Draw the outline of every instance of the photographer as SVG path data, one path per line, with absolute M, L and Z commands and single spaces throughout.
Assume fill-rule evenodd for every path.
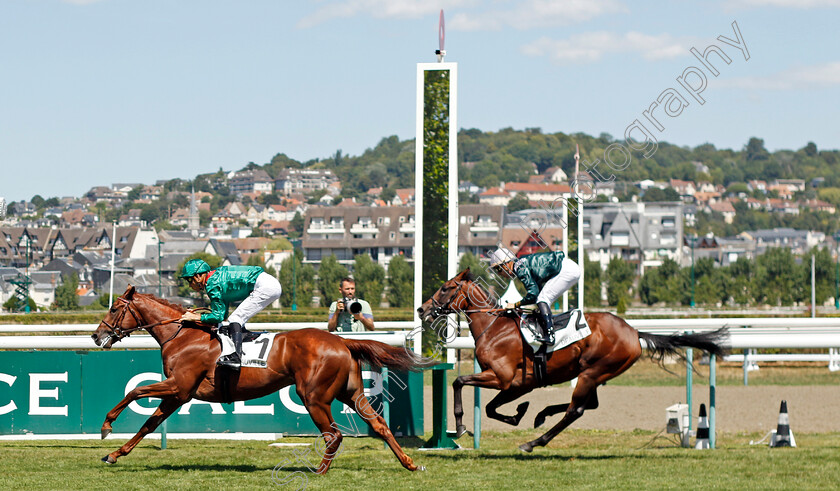
M 353 332 L 374 331 L 374 326 L 373 315 L 369 303 L 363 300 L 355 298 L 355 280 L 348 277 L 340 280 L 339 290 L 342 297 L 331 304 L 329 310 L 328 329 L 331 333 L 335 331 L 342 332 Z

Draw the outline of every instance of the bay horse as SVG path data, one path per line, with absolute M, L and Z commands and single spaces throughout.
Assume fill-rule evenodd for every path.
M 474 279 L 467 268 L 443 284 L 438 291 L 417 310 L 421 319 L 430 320 L 446 314 L 465 314 L 475 343 L 475 356 L 481 369 L 479 373 L 457 377 L 453 384 L 456 435 L 461 436 L 467 431 L 463 423 L 462 387 L 467 385 L 500 390 L 499 394 L 485 405 L 487 417 L 517 426 L 527 410 L 528 402 L 520 403 L 514 416 L 498 414 L 497 407 L 515 400 L 539 386 L 533 368 L 533 350 L 522 338 L 519 327 L 519 314 L 497 307 L 495 301 Z M 543 435 L 518 447 L 529 453 L 536 446 L 544 446 L 582 415 L 586 409 L 598 408 L 597 387 L 627 370 L 642 354 L 641 339 L 651 351 L 651 358 L 661 363 L 665 355 L 680 355 L 678 349 L 684 347 L 697 348 L 719 356 L 724 353 L 719 343 L 728 335 L 724 330 L 702 333 L 663 336 L 639 332 L 622 319 L 610 313 L 586 313 L 585 318 L 591 330 L 591 335 L 550 354 L 547 363 L 547 375 L 544 385 L 552 385 L 578 378 L 570 402 L 546 407 L 535 417 L 534 428 L 541 426 L 548 416 L 564 412 L 563 418 Z
M 262 397 L 295 383 L 297 393 L 325 440 L 324 456 L 316 472 L 325 475 L 341 445 L 342 437 L 331 415 L 331 402 L 336 399 L 354 408 L 376 434 L 387 443 L 403 467 L 411 471 L 421 470 L 401 448 L 382 417 L 373 410 L 364 394 L 360 360 L 377 367 L 386 367 L 401 370 L 415 370 L 431 363 L 400 347 L 393 347 L 377 341 L 345 339 L 318 329 L 303 329 L 276 334 L 265 368 L 242 367 L 239 372 L 216 368 L 216 362 L 221 352 L 220 342 L 209 327 L 181 325 L 179 320 L 185 308 L 147 294 L 137 293 L 132 285 L 117 299 L 92 336 L 97 345 L 107 350 L 117 341 L 137 330 L 144 329 L 160 344 L 165 380 L 133 389 L 107 415 L 101 430 L 102 439 L 111 433 L 113 422 L 130 403 L 138 399 L 156 397 L 163 399 L 159 406 L 136 435 L 117 450 L 102 458 L 103 462 L 113 464 L 119 457 L 127 455 L 142 439 L 181 406 L 193 398 L 209 402 L 228 402 Z

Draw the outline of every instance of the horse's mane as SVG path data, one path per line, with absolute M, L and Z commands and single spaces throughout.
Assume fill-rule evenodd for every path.
M 482 281 L 476 281 L 480 278 L 471 271 L 469 271 L 464 279 L 469 282 L 481 292 L 482 292 L 485 297 L 489 299 L 494 297 L 482 286 Z
M 151 294 L 139 294 L 151 299 L 152 300 L 158 303 L 171 308 L 181 313 L 185 313 L 187 309 L 183 305 L 173 303 L 161 298 L 155 296 Z

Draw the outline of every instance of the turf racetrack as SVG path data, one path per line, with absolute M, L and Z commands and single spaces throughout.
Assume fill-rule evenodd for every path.
M 146 441 L 112 467 L 98 460 L 123 442 L 117 440 L 95 441 L 0 441 L 0 457 L 3 463 L 0 484 L 4 489 L 301 489 L 419 489 L 593 489 L 723 488 L 728 489 L 828 489 L 840 487 L 840 434 L 796 434 L 797 448 L 769 448 L 765 445 L 748 445 L 751 439 L 760 439 L 761 434 L 718 434 L 719 449 L 713 451 L 678 448 L 673 442 L 650 431 L 568 430 L 547 447 L 523 455 L 516 446 L 538 434 L 535 430 L 518 430 L 507 433 L 485 433 L 481 450 L 421 451 L 416 448 L 420 440 L 402 439 L 401 443 L 416 462 L 427 467 L 427 472 L 406 472 L 380 441 L 369 438 L 346 438 L 342 453 L 335 459 L 328 476 L 315 476 L 301 463 L 293 464 L 295 448 L 268 447 L 268 442 L 169 440 L 168 449 L 161 451 L 157 440 Z M 314 438 L 285 438 L 289 442 L 312 443 Z M 278 486 L 273 479 L 290 481 L 286 486 Z M 275 470 L 285 460 L 285 467 Z
M 641 363 L 599 391 L 601 407 L 586 414 L 547 446 L 525 455 L 517 446 L 540 435 L 542 430 L 528 429 L 536 412 L 545 405 L 568 401 L 569 384 L 539 390 L 520 399 L 533 402 L 518 430 L 483 419 L 481 450 L 420 451 L 420 439 L 399 439 L 408 454 L 428 471 L 411 473 L 403 469 L 379 439 L 347 437 L 327 476 L 316 476 L 294 456 L 314 447 L 315 437 L 283 438 L 282 442 L 302 443 L 303 447 L 271 447 L 268 442 L 169 440 L 167 450 L 159 450 L 159 440 L 146 439 L 130 454 L 109 467 L 98 460 L 124 443 L 125 439 L 73 441 L 0 441 L 1 489 L 300 489 L 310 489 L 437 490 L 650 489 L 678 488 L 765 489 L 832 489 L 840 487 L 840 372 L 830 372 L 823 366 L 773 368 L 769 365 L 750 375 L 750 387 L 743 387 L 738 366 L 719 369 L 717 450 L 682 449 L 659 431 L 665 425 L 665 407 L 685 400 L 684 378 L 672 376 L 653 365 Z M 760 440 L 777 423 L 779 402 L 786 397 L 798 448 L 770 448 L 749 443 Z M 708 388 L 700 376 L 695 380 L 694 421 L 700 402 L 707 402 Z M 466 425 L 472 430 L 472 388 L 465 388 Z M 482 403 L 490 400 L 494 391 L 482 391 Z M 460 444 L 472 448 L 472 438 L 464 435 Z M 519 401 L 500 409 L 510 415 Z M 115 431 L 128 432 L 137 428 L 120 428 L 118 419 Z M 547 422 L 552 425 L 560 416 L 554 416 Z M 432 421 L 427 408 L 426 422 Z

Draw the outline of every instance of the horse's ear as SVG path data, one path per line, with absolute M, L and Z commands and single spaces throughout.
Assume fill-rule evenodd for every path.
M 135 287 L 132 285 L 128 285 L 128 286 L 123 296 L 126 300 L 130 300 L 132 299 L 135 292 Z

